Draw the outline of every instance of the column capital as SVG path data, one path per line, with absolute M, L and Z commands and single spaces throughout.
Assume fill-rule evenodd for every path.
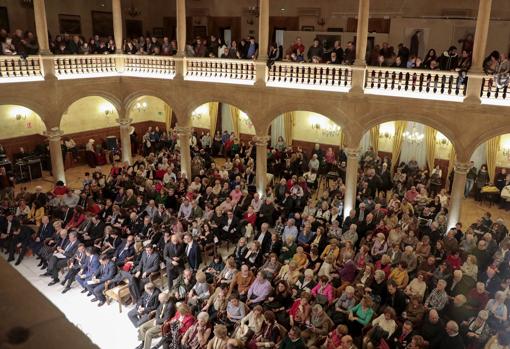
M 44 135 L 51 141 L 60 141 L 62 136 L 65 133 L 57 127 L 56 127 L 44 132 Z
M 182 126 L 176 126 L 174 129 L 176 132 L 178 136 L 191 136 L 192 132 L 192 127 Z
M 360 151 L 358 148 L 345 148 L 343 149 L 346 154 L 348 158 L 358 158 L 361 152 Z
M 133 121 L 134 120 L 130 118 L 126 119 L 123 119 L 119 118 L 115 120 L 117 121 L 116 122 L 120 124 L 120 127 L 129 127 Z
M 457 173 L 462 174 L 467 174 L 470 168 L 470 163 L 468 163 L 456 162 L 454 166 L 454 170 L 457 175 Z
M 271 138 L 270 136 L 254 136 L 253 138 L 253 142 L 254 140 L 256 146 L 267 146 Z

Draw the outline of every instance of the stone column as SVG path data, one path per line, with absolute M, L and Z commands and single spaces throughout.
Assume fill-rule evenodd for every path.
M 49 45 L 47 24 L 45 4 L 45 0 L 34 0 L 33 3 L 34 9 L 34 13 L 36 29 L 36 33 L 39 47 L 39 51 L 41 55 L 46 55 L 50 54 Z
M 256 175 L 255 173 L 256 185 L 257 191 L 261 197 L 265 195 L 265 192 L 267 184 L 267 147 L 270 137 L 268 136 L 255 136 L 254 139 L 256 147 Z
M 181 57 L 185 57 L 186 41 L 186 11 L 185 0 L 177 0 L 176 5 L 176 22 L 177 44 L 177 55 Z
M 185 177 L 190 181 L 192 180 L 191 175 L 191 160 L 190 143 L 190 139 L 192 131 L 192 127 L 184 127 L 176 126 L 175 130 L 178 136 L 180 146 L 181 162 L 181 174 Z
M 480 92 L 482 87 L 483 69 L 483 62 L 485 58 L 485 54 L 491 14 L 492 0 L 479 0 L 479 4 L 474 41 L 472 57 L 472 65 L 468 74 L 468 84 L 466 94 L 466 101 L 474 103 L 480 103 Z
M 61 145 L 61 139 L 63 132 L 57 127 L 55 127 L 45 133 L 48 138 L 49 142 L 49 147 L 51 162 L 52 174 L 55 182 L 60 180 L 66 183 L 65 174 L 65 170 L 63 157 Z
M 120 132 L 121 154 L 121 158 L 123 163 L 127 162 L 128 164 L 132 164 L 131 142 L 130 135 L 130 127 L 133 120 L 131 119 L 119 119 L 115 120 L 120 124 Z
M 346 180 L 345 183 L 346 188 L 344 200 L 343 212 L 343 216 L 346 217 L 348 216 L 351 209 L 355 209 L 356 203 L 356 193 L 358 173 L 359 157 L 359 150 L 354 148 L 345 148 L 344 150 L 347 156 Z
M 457 162 L 454 167 L 454 177 L 452 186 L 452 190 L 450 194 L 450 200 L 447 225 L 449 229 L 454 226 L 460 221 L 461 213 L 461 209 L 462 201 L 464 197 L 464 191 L 466 183 L 466 177 L 469 170 L 469 163 L 463 163 Z
M 368 36 L 369 5 L 370 0 L 359 0 L 356 43 L 356 59 L 353 66 L 352 77 L 352 87 L 351 92 L 358 93 L 364 93 L 364 87 L 366 68 L 366 52 Z
M 267 54 L 269 45 L 269 11 L 270 13 L 269 4 L 269 0 L 260 0 L 259 3 L 260 4 L 259 9 L 259 39 L 258 37 L 259 46 L 258 59 L 265 62 L 268 56 Z
M 122 13 L 121 0 L 112 0 L 112 10 L 113 20 L 114 38 L 116 49 L 116 54 L 122 54 L 123 32 L 123 26 Z

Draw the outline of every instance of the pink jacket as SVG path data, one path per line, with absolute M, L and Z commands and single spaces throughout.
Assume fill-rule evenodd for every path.
M 317 296 L 319 294 L 325 296 L 330 304 L 331 304 L 334 298 L 334 291 L 333 287 L 330 283 L 326 284 L 323 288 L 319 282 L 311 291 L 311 292 L 313 296 Z

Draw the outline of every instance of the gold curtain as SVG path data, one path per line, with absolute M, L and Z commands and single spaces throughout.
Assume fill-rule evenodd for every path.
M 209 109 L 210 125 L 210 134 L 213 139 L 216 131 L 216 128 L 218 116 L 218 112 L 219 102 L 210 102 L 208 105 Z
M 456 153 L 453 144 L 450 144 L 450 151 L 449 155 L 448 172 L 447 177 L 449 181 L 450 175 L 450 174 L 454 168 L 456 160 Z M 450 185 L 450 183 L 447 184 Z
M 378 152 L 379 138 L 379 125 L 376 126 L 371 128 L 370 133 L 370 142 L 376 156 L 377 156 Z
M 239 139 L 240 135 L 240 123 L 239 125 L 240 119 L 240 111 L 237 107 L 230 105 L 229 104 L 229 109 L 231 114 L 233 130 L 235 137 Z
M 284 122 L 284 138 L 287 145 L 288 146 L 292 146 L 293 138 L 294 115 L 294 112 L 288 112 L 283 114 Z
M 392 161 L 393 167 L 397 167 L 398 165 L 398 161 L 401 151 L 402 144 L 403 140 L 403 135 L 405 131 L 407 126 L 407 122 L 405 121 L 395 121 L 395 129 L 393 141 L 392 152 Z
M 344 148 L 345 140 L 345 136 L 343 128 L 341 128 L 340 131 L 340 148 L 342 149 Z
M 494 182 L 495 178 L 496 164 L 497 154 L 499 150 L 500 144 L 500 136 L 497 136 L 487 141 L 486 151 L 487 153 L 487 170 L 490 178 L 489 180 L 493 182 Z
M 165 120 L 165 124 L 166 130 L 168 133 L 171 129 L 173 113 L 173 111 L 171 107 L 169 105 L 165 104 L 164 108 Z
M 425 133 L 426 155 L 426 159 L 429 170 L 430 174 L 431 173 L 434 167 L 435 156 L 436 146 L 436 137 L 437 131 L 429 126 L 425 126 Z

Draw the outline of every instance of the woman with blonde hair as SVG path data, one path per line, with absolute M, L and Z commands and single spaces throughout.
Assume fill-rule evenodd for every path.
M 462 274 L 471 278 L 475 281 L 477 281 L 478 277 L 478 268 L 477 259 L 475 255 L 471 254 L 467 256 L 466 260 L 461 267 L 461 271 L 464 273 Z
M 224 325 L 219 324 L 214 326 L 214 330 L 213 331 L 214 337 L 209 341 L 207 345 L 207 349 L 227 349 L 228 334 L 227 327 Z

